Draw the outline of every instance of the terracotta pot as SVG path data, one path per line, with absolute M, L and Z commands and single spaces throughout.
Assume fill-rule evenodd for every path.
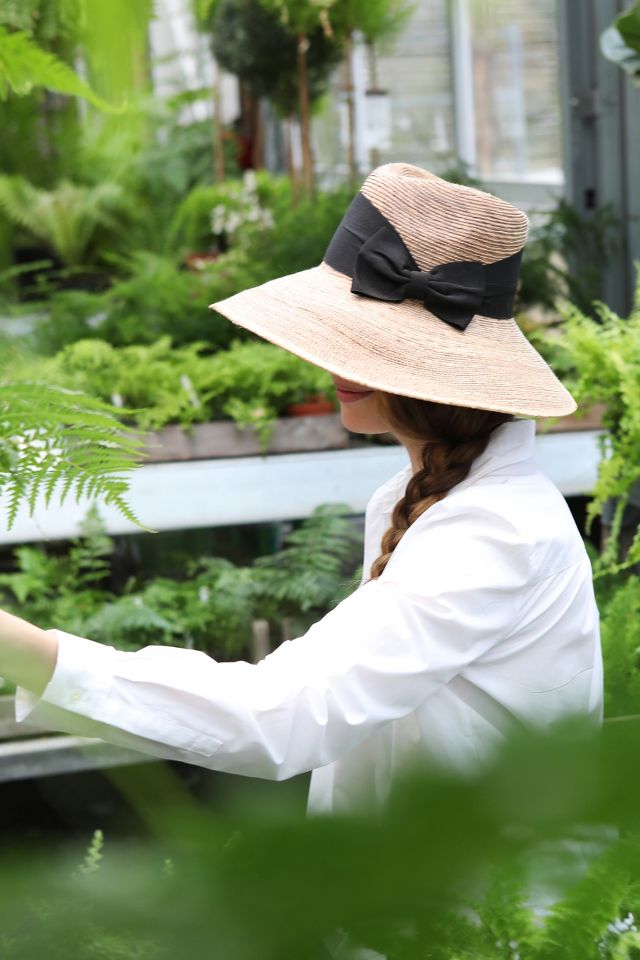
M 292 404 L 287 407 L 287 414 L 292 417 L 299 416 L 307 416 L 326 415 L 334 412 L 334 404 L 323 396 L 317 396 L 309 398 L 303 402 Z
M 184 261 L 183 261 L 186 268 L 192 272 L 202 272 L 205 268 L 219 259 L 219 253 L 192 253 L 185 256 Z

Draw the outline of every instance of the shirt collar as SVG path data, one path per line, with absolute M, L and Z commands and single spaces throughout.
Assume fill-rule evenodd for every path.
M 513 465 L 530 461 L 535 468 L 535 447 L 536 421 L 531 419 L 520 419 L 503 423 L 493 431 L 484 452 L 475 459 L 465 479 L 456 485 L 455 489 L 471 484 L 482 477 Z M 403 490 L 411 475 L 411 463 L 396 476 Z
M 535 445 L 536 423 L 533 419 L 522 419 L 507 422 L 501 425 L 492 432 L 485 451 L 474 461 L 468 474 L 463 483 L 472 482 L 488 474 L 515 464 L 535 460 Z

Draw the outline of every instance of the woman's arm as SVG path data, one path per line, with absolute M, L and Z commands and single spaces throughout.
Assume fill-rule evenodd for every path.
M 0 675 L 38 695 L 42 694 L 53 674 L 57 660 L 58 642 L 54 635 L 0 609 Z

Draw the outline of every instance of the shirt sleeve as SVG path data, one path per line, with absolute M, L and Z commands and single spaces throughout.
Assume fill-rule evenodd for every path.
M 219 770 L 272 779 L 284 779 L 337 760 L 364 739 L 375 728 L 411 713 L 432 693 L 509 634 L 522 600 L 524 550 L 513 547 L 512 530 L 502 537 L 499 528 L 487 536 L 465 524 L 465 536 L 456 535 L 456 524 L 445 521 L 407 532 L 381 579 L 365 583 L 301 637 L 285 643 L 257 665 L 244 662 L 219 663 L 200 651 L 152 645 L 132 654 L 56 630 L 60 648 L 54 673 L 40 700 L 22 689 L 17 692 L 17 718 L 79 735 L 96 736 L 126 747 Z

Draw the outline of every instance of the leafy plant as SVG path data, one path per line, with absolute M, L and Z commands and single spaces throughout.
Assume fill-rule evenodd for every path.
M 270 175 L 264 172 L 246 171 L 242 180 L 227 180 L 220 184 L 208 186 L 200 185 L 194 188 L 180 204 L 168 233 L 167 244 L 170 249 L 182 247 L 189 251 L 206 251 L 214 247 L 224 250 L 233 243 L 239 232 L 264 229 L 273 226 L 273 216 L 266 202 L 273 193 Z
M 255 0 L 218 0 L 208 14 L 214 55 L 220 64 L 247 84 L 256 98 L 268 98 L 283 116 L 290 116 L 299 106 L 298 44 L 277 11 Z M 316 100 L 325 92 L 332 68 L 339 62 L 341 54 L 339 45 L 324 30 L 316 13 L 314 22 L 307 25 L 307 38 L 306 61 L 309 99 L 311 103 Z
M 370 952 L 396 960 L 629 960 L 637 958 L 640 905 L 640 849 L 635 768 L 623 759 L 638 754 L 638 728 L 607 735 L 602 743 L 575 729 L 520 737 L 501 749 L 488 767 L 469 775 L 447 776 L 420 768 L 398 784 L 383 813 L 304 817 L 296 796 L 283 784 L 275 804 L 266 803 L 258 781 L 248 781 L 243 802 L 211 816 L 211 806 L 194 800 L 167 766 L 158 764 L 113 772 L 113 780 L 154 833 L 134 844 L 94 835 L 84 872 L 77 868 L 78 852 L 29 851 L 19 848 L 3 857 L 0 878 L 0 947 L 11 960 L 33 960 L 44 953 L 55 960 L 72 955 L 80 960 L 161 960 L 184 955 L 200 960 L 219 955 L 241 960 L 343 960 Z M 612 826 L 625 824 L 618 836 Z
M 334 606 L 355 589 L 352 576 L 362 549 L 361 535 L 348 516 L 348 508 L 343 505 L 327 505 L 317 508 L 311 516 L 287 536 L 282 551 L 258 559 L 255 564 L 254 576 L 257 602 L 264 616 L 275 622 L 292 616 L 305 626 Z
M 241 427 L 252 426 L 265 444 L 276 419 L 289 405 L 319 393 L 333 396 L 333 381 L 328 373 L 283 350 L 262 342 L 235 343 L 230 350 L 207 356 L 203 355 L 208 345 L 200 343 L 174 348 L 166 336 L 150 346 L 136 345 L 117 348 L 102 340 L 92 339 L 77 341 L 53 357 L 39 360 L 30 357 L 25 363 L 25 374 L 72 389 L 90 391 L 101 399 L 128 408 L 122 413 L 144 430 L 158 429 L 168 423 L 178 423 L 184 426 L 213 419 L 232 418 Z
M 610 27 L 601 34 L 600 41 L 601 50 L 605 57 L 612 61 L 622 68 L 636 83 L 640 83 L 640 3 L 636 3 L 618 16 Z
M 602 649 L 605 666 L 604 676 L 605 684 L 605 715 L 609 717 L 636 715 L 640 712 L 640 577 L 631 574 L 625 581 L 617 582 L 606 604 L 600 604 Z
M 579 406 L 584 408 L 597 403 L 605 406 L 602 422 L 607 433 L 600 438 L 601 460 L 593 498 L 588 507 L 588 531 L 608 498 L 617 498 L 611 535 L 597 566 L 598 573 L 631 565 L 640 559 L 640 531 L 636 536 L 624 564 L 618 564 L 618 542 L 623 513 L 631 490 L 640 477 L 640 274 L 635 303 L 629 318 L 621 318 L 603 303 L 595 303 L 598 324 L 574 305 L 565 305 L 562 311 L 563 323 L 558 334 L 545 338 L 567 371 L 565 379 Z
M 106 182 L 91 188 L 64 181 L 51 190 L 38 189 L 20 176 L 0 176 L 0 207 L 9 219 L 47 246 L 67 266 L 72 267 L 87 263 L 98 255 L 95 246 L 97 236 L 113 236 L 123 229 L 126 217 L 123 191 L 116 183 Z
M 101 110 L 112 111 L 117 108 L 96 94 L 86 82 L 63 61 L 42 48 L 25 33 L 21 31 L 10 32 L 0 25 L 0 99 L 5 99 L 10 92 L 20 95 L 26 95 L 36 87 L 42 87 L 64 94 L 85 99 Z
M 140 455 L 140 440 L 118 422 L 111 405 L 80 393 L 32 380 L 18 381 L 0 380 L 0 492 L 6 496 L 9 528 L 14 523 L 20 504 L 25 500 L 32 515 L 40 493 L 48 506 L 56 494 L 62 504 L 71 491 L 79 501 L 83 497 L 102 497 L 106 503 L 111 503 L 133 523 L 137 522 L 125 499 L 127 483 L 120 474 L 133 470 Z
M 330 191 L 318 192 L 312 201 L 302 201 L 295 207 L 286 195 L 279 195 L 273 204 L 274 229 L 250 233 L 241 243 L 241 249 L 252 269 L 255 277 L 254 283 L 259 283 L 291 273 L 317 266 L 323 259 L 326 249 L 346 210 L 353 197 L 353 190 L 347 186 Z
M 286 538 L 282 553 L 262 558 L 249 566 L 237 566 L 222 557 L 207 556 L 186 561 L 182 577 L 130 577 L 121 596 L 116 596 L 109 588 L 113 540 L 105 535 L 95 509 L 90 512 L 83 528 L 85 536 L 72 542 L 68 551 L 37 546 L 21 546 L 15 549 L 16 571 L 0 575 L 0 595 L 5 594 L 0 605 L 31 621 L 125 649 L 138 649 L 146 643 L 180 645 L 204 650 L 219 659 L 248 655 L 252 620 L 267 617 L 278 628 L 284 619 L 293 617 L 303 633 L 311 615 L 320 616 L 339 601 L 349 590 L 349 576 L 361 551 L 361 538 L 345 515 L 346 507 L 330 506 L 320 508 Z
M 55 357 L 39 361 L 29 360 L 27 368 L 32 374 L 70 388 L 91 391 L 94 395 L 119 407 L 135 408 L 130 415 L 136 425 L 145 429 L 157 429 L 169 422 L 178 422 L 185 426 L 193 422 L 207 419 L 210 410 L 206 405 L 211 379 L 208 362 L 200 356 L 203 347 L 197 344 L 174 350 L 168 336 L 149 346 L 134 346 L 115 348 L 105 341 L 97 339 L 80 340 L 66 348 Z
M 556 311 L 560 300 L 568 299 L 585 313 L 589 313 L 594 299 L 598 296 L 603 270 L 617 251 L 617 219 L 610 205 L 600 207 L 588 217 L 582 217 L 565 199 L 560 199 L 555 207 L 534 226 L 524 251 L 518 295 L 518 303 L 520 310 L 537 304 L 550 311 Z M 577 261 L 581 268 L 574 268 Z

